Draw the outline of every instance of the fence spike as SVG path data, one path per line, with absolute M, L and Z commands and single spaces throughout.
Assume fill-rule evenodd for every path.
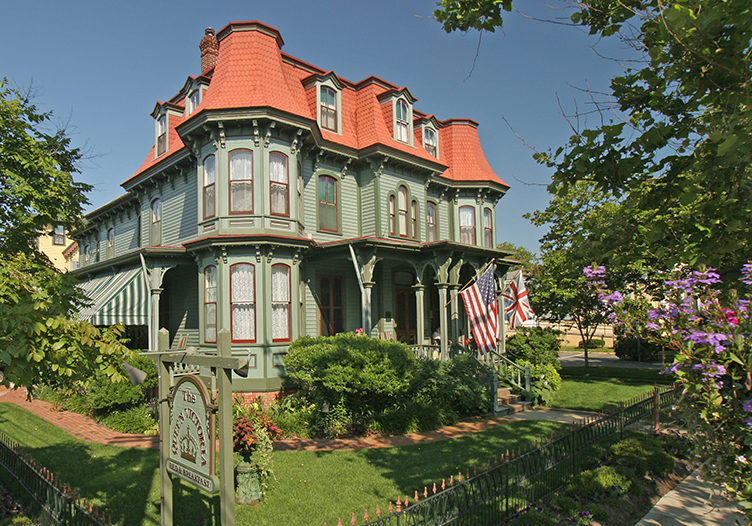
M 367 509 L 365 509 L 364 520 L 365 521 L 367 522 L 369 519 L 369 517 Z
M 407 495 L 405 497 L 404 507 L 407 508 L 409 505 L 409 499 Z
M 428 491 L 427 487 L 424 487 L 424 498 L 427 498 L 428 496 Z
M 437 492 L 437 487 L 435 481 L 433 484 L 433 494 L 436 494 Z
M 462 474 L 463 473 L 459 472 L 458 477 L 458 482 L 461 483 L 462 481 Z
M 414 497 L 414 501 L 417 503 L 419 500 L 419 498 L 418 491 L 415 491 Z
M 392 514 L 393 512 L 393 508 L 392 503 L 393 502 L 389 501 L 389 510 L 388 508 L 389 514 Z
M 466 479 L 469 479 L 470 477 L 470 472 L 469 468 L 467 468 L 466 473 Z
M 378 504 L 377 505 L 376 510 L 376 514 L 379 519 L 381 516 L 380 508 Z
M 355 513 L 353 512 L 352 514 L 351 525 L 355 526 L 356 522 Z
M 343 526 L 341 520 L 341 518 L 338 518 L 338 525 L 336 526 Z
M 401 501 L 399 495 L 397 500 L 396 507 L 396 512 L 399 513 L 402 511 L 402 506 Z
M 445 479 L 442 479 L 442 489 L 443 491 L 446 487 L 446 484 Z
M 453 486 L 454 484 L 454 478 L 453 474 L 450 478 L 450 486 Z

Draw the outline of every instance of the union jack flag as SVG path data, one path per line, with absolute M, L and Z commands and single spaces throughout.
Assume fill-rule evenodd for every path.
M 514 329 L 525 321 L 534 317 L 535 315 L 530 305 L 528 295 L 526 290 L 522 271 L 519 271 L 514 278 L 507 286 L 502 294 L 504 305 L 506 318 L 510 325 L 510 329 Z
M 498 304 L 496 300 L 496 292 L 494 278 L 495 267 L 493 263 L 476 282 L 461 293 L 475 340 L 481 355 L 494 350 L 498 340 L 499 323 L 498 316 Z

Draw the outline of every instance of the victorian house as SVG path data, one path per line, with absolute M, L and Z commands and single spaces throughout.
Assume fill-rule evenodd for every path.
M 435 328 L 441 327 L 443 354 L 449 340 L 468 332 L 461 300 L 446 303 L 485 264 L 495 257 L 499 277 L 506 271 L 505 253 L 496 250 L 496 206 L 509 187 L 491 169 L 480 146 L 476 122 L 468 119 L 441 120 L 418 109 L 413 93 L 374 76 L 354 83 L 282 52 L 283 39 L 276 29 L 255 21 L 230 23 L 216 34 L 209 28 L 200 43 L 201 74 L 188 77 L 178 94 L 154 106 L 154 144 L 139 170 L 122 184 L 125 194 L 87 215 L 87 227 L 75 234 L 81 253 L 78 275 L 92 303 L 79 314 L 97 324 L 125 323 L 135 336 L 148 325 L 152 350 L 157 327 L 167 328 L 173 348 L 195 347 L 204 352 L 215 348 L 219 329 L 230 331 L 234 354 L 250 356 L 250 375 L 234 380 L 236 390 L 261 392 L 279 389 L 284 375 L 283 358 L 290 342 L 302 335 L 327 335 L 360 329 L 374 337 L 393 338 L 415 345 L 428 344 Z

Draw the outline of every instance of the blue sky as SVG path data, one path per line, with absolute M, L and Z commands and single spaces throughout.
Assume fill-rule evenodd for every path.
M 568 16 L 562 4 L 520 0 L 515 2 L 517 12 L 506 14 L 503 30 L 483 35 L 475 66 L 470 75 L 478 44 L 478 33 L 447 35 L 431 16 L 436 0 L 235 1 L 107 1 L 11 0 L 4 3 L 0 26 L 4 43 L 0 51 L 0 77 L 7 77 L 12 86 L 26 87 L 32 84 L 38 91 L 35 100 L 41 109 L 54 112 L 54 121 L 67 123 L 75 145 L 84 148 L 90 156 L 77 178 L 93 185 L 89 210 L 102 205 L 123 193 L 120 184 L 133 174 L 145 158 L 153 141 L 154 124 L 150 114 L 157 100 L 167 100 L 179 91 L 189 74 L 200 74 L 199 42 L 207 26 L 219 30 L 232 20 L 258 20 L 279 29 L 285 42 L 284 52 L 355 82 L 373 74 L 399 86 L 407 86 L 418 100 L 414 107 L 440 119 L 467 118 L 478 120 L 481 143 L 491 166 L 512 188 L 498 205 L 497 238 L 537 251 L 543 230 L 534 228 L 522 215 L 545 207 L 549 197 L 545 189 L 552 172 L 534 162 L 531 150 L 510 128 L 542 152 L 565 144 L 572 131 L 559 105 L 569 114 L 590 110 L 590 96 L 583 89 L 606 92 L 610 78 L 622 70 L 620 63 L 602 57 L 622 57 L 628 54 L 617 41 L 602 41 L 578 28 L 534 19 L 556 20 Z M 578 124 L 599 124 L 593 117 Z

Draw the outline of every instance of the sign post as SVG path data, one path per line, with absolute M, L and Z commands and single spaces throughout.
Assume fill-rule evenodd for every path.
M 203 354 L 168 350 L 169 336 L 165 329 L 160 329 L 158 339 L 158 352 L 149 354 L 156 355 L 159 377 L 160 473 L 161 503 L 161 526 L 173 526 L 173 491 L 170 473 L 210 493 L 220 493 L 221 526 L 235 526 L 235 514 L 232 433 L 232 370 L 242 368 L 246 359 L 232 357 L 230 334 L 225 328 L 218 332 L 218 354 Z M 218 393 L 217 406 L 212 405 L 210 397 L 203 382 L 194 375 L 183 376 L 176 384 L 170 394 L 169 363 L 184 363 L 215 368 L 218 379 Z M 219 416 L 219 479 L 215 474 L 214 412 Z

